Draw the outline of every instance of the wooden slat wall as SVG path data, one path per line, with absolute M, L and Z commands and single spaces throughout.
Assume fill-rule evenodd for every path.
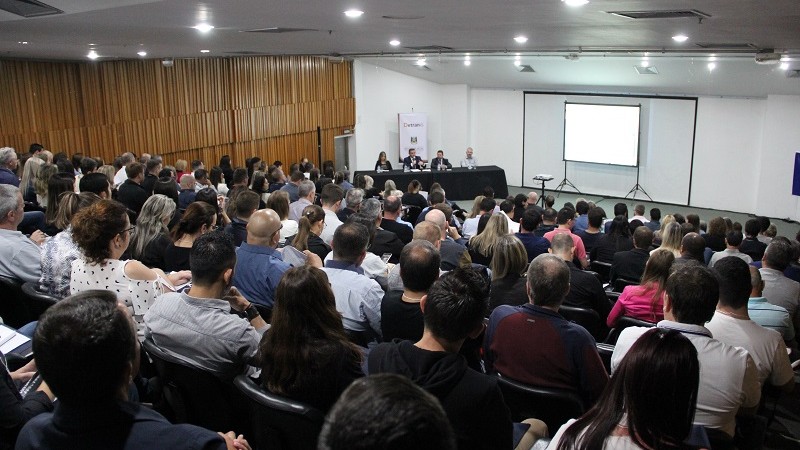
M 162 154 L 169 165 L 178 159 L 201 159 L 209 166 L 217 164 L 222 155 L 229 154 L 235 165 L 244 165 L 245 158 L 257 156 L 269 161 L 277 159 L 290 163 L 305 157 L 318 164 L 316 127 L 321 127 L 323 159 L 334 159 L 333 137 L 354 124 L 355 105 L 352 93 L 352 67 L 350 63 L 334 64 L 323 58 L 290 56 L 286 57 L 253 57 L 176 60 L 173 67 L 163 67 L 160 60 L 141 60 L 88 63 L 49 63 L 6 60 L 0 61 L 0 96 L 4 109 L 0 114 L 0 146 L 11 146 L 24 153 L 31 142 L 39 142 L 54 153 L 61 151 L 103 157 L 107 163 L 123 152 Z

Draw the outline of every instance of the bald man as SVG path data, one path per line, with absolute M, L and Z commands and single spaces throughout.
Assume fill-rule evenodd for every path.
M 270 209 L 261 209 L 252 214 L 247 225 L 247 241 L 242 243 L 237 250 L 237 260 L 232 283 L 246 299 L 269 311 L 273 308 L 275 291 L 283 273 L 291 267 L 288 263 L 284 262 L 282 254 L 276 250 L 280 239 L 281 221 L 276 212 Z M 307 263 L 321 268 L 322 264 L 318 256 L 306 251 Z M 263 317 L 268 321 L 269 317 Z
M 464 245 L 460 244 L 448 236 L 452 227 L 448 226 L 444 213 L 437 209 L 430 209 L 426 215 L 424 222 L 430 222 L 439 228 L 441 241 L 440 245 L 441 261 L 440 266 L 442 270 L 449 271 L 459 267 L 469 267 L 472 262 L 469 253 Z

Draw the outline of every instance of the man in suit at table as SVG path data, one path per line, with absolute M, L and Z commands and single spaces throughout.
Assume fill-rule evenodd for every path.
M 448 159 L 444 158 L 442 150 L 437 150 L 437 157 L 432 161 L 431 166 L 432 168 L 437 169 L 443 168 L 449 169 L 453 168 Z
M 411 148 L 408 150 L 409 156 L 405 157 L 403 161 L 404 167 L 409 167 L 412 169 L 422 169 L 426 161 L 422 160 L 422 158 L 416 155 L 416 149 Z

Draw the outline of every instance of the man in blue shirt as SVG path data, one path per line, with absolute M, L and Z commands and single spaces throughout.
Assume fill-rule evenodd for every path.
M 9 147 L 0 148 L 0 184 L 9 184 L 19 188 L 20 181 L 14 171 L 17 169 L 19 161 L 16 153 L 14 149 Z
M 532 261 L 535 257 L 541 254 L 546 254 L 551 246 L 550 241 L 541 236 L 538 236 L 533 232 L 537 227 L 540 221 L 540 217 L 534 209 L 528 207 L 520 220 L 520 231 L 514 235 L 524 244 L 527 254 L 528 262 Z

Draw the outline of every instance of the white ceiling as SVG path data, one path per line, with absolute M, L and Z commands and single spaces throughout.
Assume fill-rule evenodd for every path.
M 594 0 L 581 8 L 571 8 L 558 0 L 435 0 L 312 0 L 290 1 L 256 0 L 210 0 L 202 2 L 183 0 L 43 0 L 65 14 L 27 19 L 0 10 L 0 57 L 53 60 L 84 60 L 91 47 L 104 59 L 135 59 L 139 50 L 147 51 L 147 58 L 183 58 L 232 56 L 243 54 L 285 54 L 342 55 L 442 83 L 464 83 L 478 87 L 590 90 L 757 96 L 769 94 L 800 94 L 800 78 L 789 79 L 775 66 L 758 66 L 752 61 L 756 48 L 769 48 L 791 57 L 791 69 L 800 69 L 800 0 Z M 700 23 L 696 18 L 628 20 L 605 11 L 628 10 L 656 11 L 669 9 L 696 9 L 710 16 Z M 430 72 L 415 68 L 407 58 L 416 58 L 418 45 L 448 47 L 440 52 L 425 52 Z M 637 75 L 632 67 L 647 50 L 660 75 Z M 749 44 L 753 47 L 733 52 L 722 49 L 702 50 L 697 43 Z M 243 32 L 268 27 L 308 28 L 314 30 L 277 34 Z M 522 63 L 532 65 L 536 74 L 519 73 L 513 70 L 513 53 L 522 53 Z M 216 27 L 206 35 L 190 27 L 204 20 Z M 709 73 L 706 67 L 709 51 L 718 55 L 717 69 Z M 358 20 L 345 17 L 343 11 L 352 7 L 366 11 Z M 670 38 L 679 32 L 688 35 L 690 40 L 680 45 Z M 512 38 L 520 33 L 530 38 L 526 44 L 517 44 Z M 466 67 L 462 63 L 464 52 L 472 53 L 472 66 Z M 576 63 L 562 58 L 569 53 L 581 53 Z M 410 20 L 388 19 L 381 16 L 419 16 Z M 403 42 L 399 48 L 387 44 L 393 37 Z

